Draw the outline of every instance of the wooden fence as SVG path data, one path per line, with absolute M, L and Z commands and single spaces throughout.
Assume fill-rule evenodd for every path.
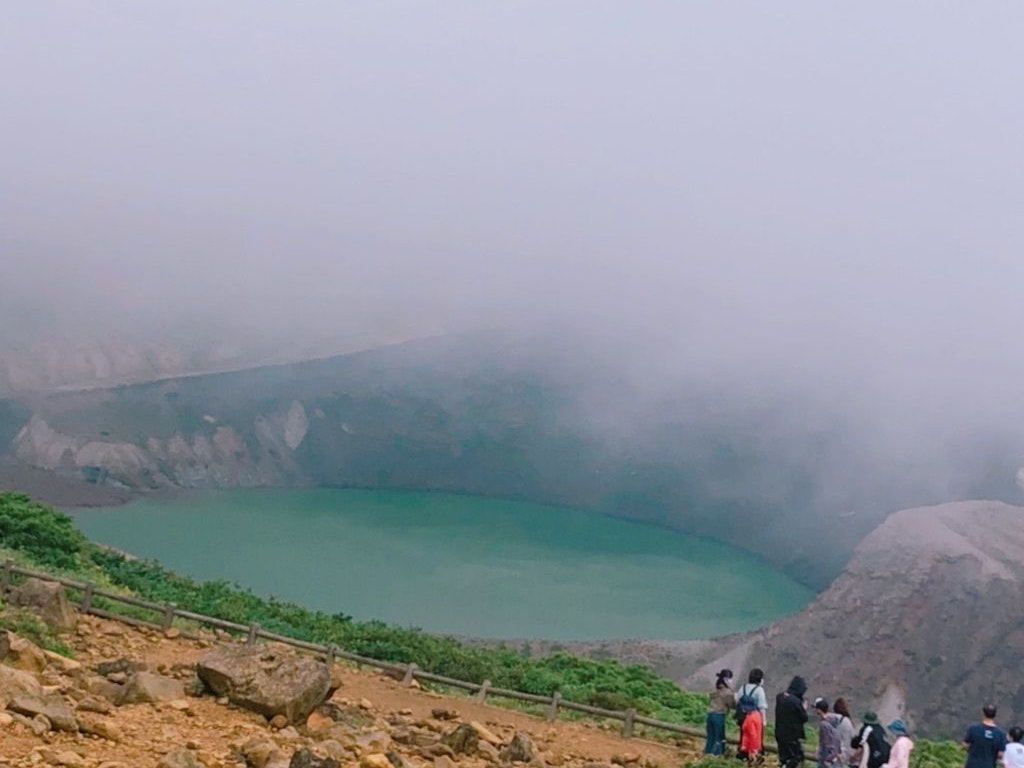
M 626 739 L 633 736 L 635 726 L 640 725 L 680 735 L 702 738 L 706 735 L 703 729 L 644 717 L 631 708 L 623 711 L 610 710 L 565 700 L 558 691 L 550 697 L 493 687 L 488 679 L 478 683 L 459 680 L 422 670 L 415 664 L 396 664 L 366 657 L 343 650 L 336 645 L 321 645 L 266 631 L 256 622 L 245 625 L 180 609 L 173 603 L 155 603 L 101 589 L 91 582 L 80 582 L 22 568 L 7 560 L 0 572 L 0 595 L 12 586 L 14 575 L 59 583 L 81 594 L 77 604 L 81 612 L 138 626 L 167 631 L 177 618 L 244 636 L 248 645 L 264 640 L 285 644 L 323 657 L 329 666 L 339 659 L 382 670 L 402 679 L 403 685 L 410 685 L 414 679 L 461 689 L 472 693 L 475 701 L 483 703 L 489 695 L 544 706 L 549 721 L 557 718 L 560 711 L 565 710 L 622 722 L 621 732 Z M 96 597 L 153 612 L 159 618 L 155 621 L 148 621 L 97 608 L 94 604 Z

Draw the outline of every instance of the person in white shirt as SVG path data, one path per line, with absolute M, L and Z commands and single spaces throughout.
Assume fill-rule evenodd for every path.
M 1005 768 L 1024 768 L 1024 746 L 1021 742 L 1024 737 L 1024 729 L 1018 726 L 1010 727 L 1008 732 L 1009 740 L 1003 755 L 1003 764 Z

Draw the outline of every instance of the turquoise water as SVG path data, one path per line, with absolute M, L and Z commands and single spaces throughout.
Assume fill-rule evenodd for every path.
M 89 538 L 159 562 L 176 571 L 201 579 L 223 579 L 313 608 L 447 633 L 499 638 L 602 639 L 636 638 L 693 639 L 755 628 L 777 617 L 802 609 L 814 594 L 755 557 L 723 544 L 588 512 L 513 501 L 433 493 L 323 489 L 258 489 L 190 493 L 171 500 L 144 499 L 119 508 L 76 512 L 76 524 Z

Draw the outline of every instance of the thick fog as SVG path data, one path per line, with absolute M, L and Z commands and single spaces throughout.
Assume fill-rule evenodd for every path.
M 659 400 L 692 384 L 815 394 L 824 412 L 870 423 L 879 445 L 930 449 L 966 429 L 1021 430 L 1024 161 L 1024 71 L 1019 42 L 1024 6 L 1012 2 L 957 3 L 403 2 L 50 2 L 6 3 L 0 30 L 0 217 L 3 339 L 108 336 L 190 338 L 237 346 L 371 343 L 465 329 L 508 327 L 532 334 L 567 335 L 614 363 L 633 392 Z

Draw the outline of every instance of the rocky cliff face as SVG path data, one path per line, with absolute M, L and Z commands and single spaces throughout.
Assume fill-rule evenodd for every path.
M 757 633 L 722 640 L 690 656 L 688 683 L 707 682 L 722 665 L 745 671 L 754 666 L 764 667 L 774 689 L 784 686 L 793 673 L 808 678 L 811 696 L 847 697 L 859 711 L 873 707 L 886 717 L 901 715 L 917 725 L 922 733 L 948 736 L 957 732 L 990 700 L 998 704 L 1005 723 L 1024 719 L 1024 684 L 1018 672 L 1024 646 L 1024 508 L 988 501 L 972 501 L 903 510 L 892 515 L 858 546 L 845 572 L 804 612 L 778 622 Z

